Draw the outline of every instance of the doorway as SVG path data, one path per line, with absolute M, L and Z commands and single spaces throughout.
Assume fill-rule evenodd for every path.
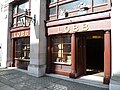
M 95 74 L 100 76 L 104 76 L 104 72 L 103 74 L 104 70 L 104 39 L 102 38 L 88 38 L 90 39 L 86 39 L 86 75 L 88 75 Z

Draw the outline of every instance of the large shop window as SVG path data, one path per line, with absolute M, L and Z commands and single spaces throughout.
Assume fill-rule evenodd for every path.
M 30 38 L 28 37 L 26 38 L 20 38 L 15 40 L 15 59 L 21 60 L 25 60 L 26 62 L 26 60 L 29 61 L 30 57 Z
M 53 36 L 52 39 L 52 57 L 53 63 L 62 64 L 66 64 L 71 65 L 71 35 L 56 35 L 58 36 Z

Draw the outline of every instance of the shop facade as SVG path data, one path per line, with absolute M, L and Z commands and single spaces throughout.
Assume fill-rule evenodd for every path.
M 57 14 L 52 14 L 52 6 L 55 4 L 51 2 L 49 6 L 50 10 L 49 20 L 46 24 L 48 32 L 48 50 L 47 73 L 55 73 L 65 75 L 71 78 L 76 78 L 83 75 L 87 75 L 89 72 L 89 70 L 93 70 L 93 72 L 103 72 L 103 78 L 104 76 L 103 83 L 109 84 L 108 83 L 110 82 L 111 72 L 111 23 L 111 11 L 109 8 L 110 1 L 108 5 L 104 5 L 99 7 L 94 7 L 94 5 L 93 4 L 92 9 L 94 13 L 91 13 L 91 9 L 88 8 L 90 7 L 85 6 L 84 8 L 80 9 L 79 16 L 77 11 L 69 11 L 71 7 L 67 8 L 69 10 L 64 12 L 62 12 L 62 16 L 61 17 L 61 12 Z M 60 9 L 66 8 L 67 4 L 71 6 L 71 2 L 66 3 L 61 5 L 62 2 L 57 2 L 58 8 L 56 12 L 59 12 Z M 86 5 L 89 5 L 89 2 L 85 1 Z M 74 4 L 77 4 L 77 1 L 75 1 Z M 101 7 L 103 10 L 105 11 L 101 11 Z M 77 16 L 75 16 L 76 14 L 77 12 Z M 105 9 L 107 8 L 108 10 Z M 59 20 L 56 19 L 58 18 Z
M 100 2 L 97 0 L 84 0 L 84 4 L 81 0 L 50 0 L 46 2 L 46 0 L 12 0 L 8 3 L 7 16 L 8 21 L 7 24 L 9 24 L 6 30 L 8 34 L 6 37 L 6 42 L 9 42 L 9 44 L 6 44 L 7 50 L 7 58 L 4 64 L 8 63 L 8 66 L 15 67 L 22 69 L 27 69 L 30 75 L 36 76 L 38 77 L 43 75 L 46 73 L 55 73 L 65 75 L 71 78 L 76 78 L 82 75 L 88 74 L 89 70 L 93 70 L 94 72 L 99 71 L 104 73 L 104 78 L 103 83 L 109 83 L 111 76 L 111 0 L 100 0 Z M 23 15 L 25 12 L 27 8 L 27 14 L 33 18 L 36 14 L 36 23 L 31 22 L 31 25 L 24 26 L 19 16 Z M 74 3 L 74 8 L 68 6 L 73 6 Z M 45 20 L 47 16 L 47 21 Z M 20 6 L 20 11 L 19 9 Z
M 9 45 L 10 45 L 8 53 L 9 53 L 11 59 L 8 65 L 11 67 L 15 67 L 19 69 L 22 69 L 28 71 L 28 74 L 38 77 L 39 77 L 45 74 L 46 66 L 46 33 L 44 23 L 45 25 L 44 21 L 46 20 L 46 1 L 44 0 L 35 0 L 37 1 L 31 0 L 12 0 L 14 1 L 9 1 L 8 5 L 9 7 L 9 12 L 10 14 L 8 15 L 10 18 L 9 22 L 10 26 L 8 33 L 10 34 L 9 37 Z M 38 12 L 40 11 L 44 12 L 45 13 Z M 37 6 L 34 6 L 35 5 Z
M 31 12 L 30 11 L 30 4 L 29 0 L 23 0 L 25 1 L 13 2 L 11 3 L 11 7 L 13 11 L 11 12 L 12 14 L 12 22 L 11 27 L 12 25 L 10 32 L 11 36 L 10 34 L 11 38 L 10 36 L 11 40 L 11 45 L 12 49 L 11 47 L 12 58 L 11 65 L 12 67 L 16 67 L 21 69 L 25 69 L 27 70 L 30 60 L 30 28 L 29 21 L 28 21 L 25 23 L 21 21 L 23 20 L 22 17 L 25 13 L 26 14 L 29 16 Z

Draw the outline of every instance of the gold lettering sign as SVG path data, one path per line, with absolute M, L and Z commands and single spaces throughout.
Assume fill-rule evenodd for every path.
M 87 24 L 83 24 L 82 26 L 82 30 L 85 31 L 87 31 L 89 28 Z
M 65 26 L 64 31 L 65 29 L 66 34 L 67 33 L 70 31 L 70 27 L 69 26 Z
M 21 31 L 21 36 L 24 36 L 24 31 Z
M 27 31 L 25 31 L 25 36 L 28 36 L 29 34 L 29 32 Z
M 79 31 L 79 25 L 73 25 L 73 31 L 75 32 Z
M 61 32 L 60 27 L 58 27 L 58 33 L 62 33 L 62 30 Z
M 15 33 L 12 33 L 12 37 L 17 37 Z
M 17 37 L 20 37 L 20 32 L 17 32 Z
M 26 30 L 28 31 L 24 31 L 14 32 L 12 34 L 12 38 L 21 37 L 30 36 L 30 30 Z

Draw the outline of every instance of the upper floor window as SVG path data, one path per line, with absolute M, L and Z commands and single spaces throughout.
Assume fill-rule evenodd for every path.
M 93 0 L 93 4 L 94 6 L 102 4 L 107 3 L 107 0 Z
M 12 19 L 13 23 L 13 27 L 17 27 L 22 26 L 21 17 L 25 12 L 27 10 L 29 13 L 30 15 L 30 13 L 29 9 L 30 11 L 29 0 L 25 0 L 21 2 L 19 2 L 13 5 L 13 21 Z
M 29 2 L 25 2 L 25 3 L 19 5 L 18 8 L 18 13 L 22 13 L 23 12 L 27 9 L 29 9 Z
M 80 10 L 81 4 L 82 2 L 82 5 L 86 6 L 90 6 L 91 4 L 90 5 L 90 0 L 75 0 L 71 1 L 65 0 L 51 0 L 49 1 L 51 6 L 49 8 L 49 15 L 57 15 L 59 19 L 60 18 L 63 18 L 71 16 L 71 15 L 68 14 L 68 12 L 71 12 L 76 10 Z M 56 3 L 53 3 L 54 2 Z
M 50 7 L 50 15 L 52 15 L 56 14 L 56 7 L 52 7 L 51 9 Z
M 108 7 L 109 2 L 108 4 L 107 1 L 109 0 L 49 0 L 49 8 L 48 6 L 49 10 L 48 8 L 49 12 L 48 10 L 49 14 L 49 20 L 61 19 L 62 18 L 71 17 L 79 15 L 84 15 L 88 13 L 97 12 L 103 11 L 106 10 L 110 9 Z M 98 6 L 100 7 L 95 7 Z
M 85 1 L 81 0 L 77 0 L 77 1 L 72 2 L 61 5 L 59 5 L 58 9 L 60 10 L 58 11 L 60 16 L 61 12 L 61 10 L 64 10 L 64 12 L 70 12 L 75 10 L 79 10 L 79 14 L 78 12 L 77 15 L 82 14 L 86 14 L 87 13 L 86 10 L 82 9 L 81 6 L 90 6 L 90 0 L 83 0 Z M 85 11 L 85 13 L 82 12 Z
M 57 0 L 49 0 L 50 3 L 57 2 Z

